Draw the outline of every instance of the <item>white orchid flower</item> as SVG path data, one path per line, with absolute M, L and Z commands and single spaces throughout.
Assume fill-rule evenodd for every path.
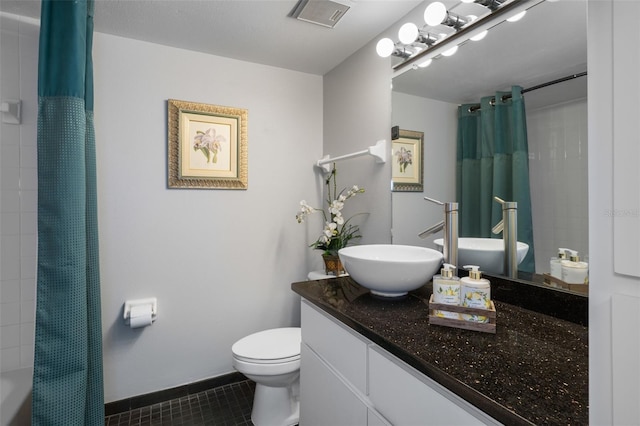
M 332 215 L 338 214 L 343 208 L 344 207 L 344 203 L 338 200 L 334 200 L 330 205 L 329 210 Z
M 325 220 L 325 225 L 319 237 L 310 247 L 324 250 L 326 254 L 334 254 L 338 250 L 348 245 L 350 240 L 360 238 L 358 226 L 350 223 L 353 216 L 348 219 L 344 218 L 342 213 L 346 200 L 358 194 L 366 191 L 355 185 L 348 189 L 346 188 L 339 192 L 337 190 L 335 180 L 336 173 L 334 165 L 334 169 L 329 177 L 324 181 L 327 186 L 328 196 L 327 200 L 328 206 L 327 210 L 309 206 L 305 200 L 300 201 L 300 208 L 296 216 L 297 222 L 303 223 L 307 216 L 313 213 L 322 212 Z

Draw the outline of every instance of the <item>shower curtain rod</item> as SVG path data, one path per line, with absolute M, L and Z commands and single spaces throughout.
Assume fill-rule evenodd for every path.
M 586 71 L 580 73 L 574 74 L 561 78 L 531 87 L 530 88 L 522 89 L 521 93 L 524 94 L 528 92 L 536 90 L 567 81 L 588 75 Z M 473 112 L 481 109 L 481 104 L 469 106 L 469 112 Z M 501 97 L 502 103 L 513 96 L 510 94 L 506 94 Z M 490 101 L 493 106 L 495 103 L 495 97 Z

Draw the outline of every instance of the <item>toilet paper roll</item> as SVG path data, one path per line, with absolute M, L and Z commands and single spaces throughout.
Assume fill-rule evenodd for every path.
M 152 324 L 153 320 L 152 315 L 152 304 L 146 305 L 131 306 L 130 319 L 130 328 L 139 328 L 147 326 Z

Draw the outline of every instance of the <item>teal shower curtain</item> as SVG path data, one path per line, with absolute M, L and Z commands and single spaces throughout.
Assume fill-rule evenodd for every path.
M 524 97 L 521 95 L 522 88 L 514 85 L 511 92 L 497 92 L 494 96 L 482 97 L 479 110 L 474 110 L 471 105 L 461 105 L 458 110 L 457 171 L 456 189 L 459 206 L 459 235 L 469 237 L 487 237 L 502 238 L 502 235 L 495 235 L 490 231 L 502 218 L 502 209 L 500 204 L 493 199 L 494 195 L 506 201 L 516 201 L 518 205 L 518 240 L 529 245 L 527 256 L 519 266 L 519 271 L 534 272 L 535 267 L 531 201 L 529 180 L 528 147 Z M 503 95 L 511 95 L 510 99 L 503 100 Z
M 92 72 L 93 0 L 42 0 L 38 76 L 38 247 L 37 294 L 32 413 L 32 425 L 104 425 L 104 412 L 102 357 L 102 338 L 98 252 L 95 142 L 93 120 L 93 77 Z

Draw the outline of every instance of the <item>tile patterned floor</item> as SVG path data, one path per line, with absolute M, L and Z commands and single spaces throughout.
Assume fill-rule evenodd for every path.
M 105 418 L 105 426 L 193 426 L 238 426 L 242 425 L 253 426 L 250 418 L 255 386 L 255 383 L 249 380 L 230 384 L 172 400 L 163 402 L 121 413 L 110 415 Z

